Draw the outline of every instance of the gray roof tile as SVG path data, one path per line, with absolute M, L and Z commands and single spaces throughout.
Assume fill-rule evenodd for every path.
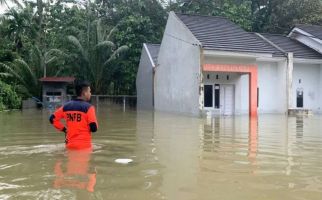
M 322 55 L 314 50 L 310 48 L 295 40 L 283 35 L 272 34 L 268 34 L 264 33 L 266 34 L 260 34 L 263 36 L 267 39 L 269 40 L 282 49 L 286 52 L 293 52 L 294 56 L 294 58 L 316 59 L 322 59 Z
M 294 27 L 296 27 L 303 30 L 304 31 L 322 40 L 322 26 L 313 25 L 309 25 L 299 24 Z
M 184 14 L 180 14 L 176 13 L 178 17 L 188 28 L 197 39 L 201 42 L 204 49 L 215 50 L 228 51 L 239 52 L 262 53 L 266 53 L 273 54 L 279 51 L 278 50 L 262 40 L 257 37 L 253 34 L 247 32 L 226 18 L 213 16 L 188 15 Z

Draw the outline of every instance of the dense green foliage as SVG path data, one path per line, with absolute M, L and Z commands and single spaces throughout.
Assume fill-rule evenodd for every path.
M 321 0 L 185 0 L 94 0 L 90 1 L 62 0 L 51 1 L 47 0 L 23 1 L 22 5 L 14 0 L 0 0 L 0 4 L 8 9 L 0 16 L 0 80 L 10 85 L 16 85 L 14 91 L 21 97 L 40 96 L 41 88 L 38 79 L 44 76 L 73 76 L 91 81 L 95 94 L 135 94 L 135 79 L 140 57 L 143 42 L 156 43 L 161 43 L 164 28 L 169 11 L 193 14 L 225 16 L 248 31 L 279 33 L 286 33 L 297 23 L 322 24 Z M 8 4 L 9 1 L 14 2 L 15 6 L 10 8 Z
M 0 81 L 0 111 L 7 109 L 19 109 L 21 106 L 21 99 L 16 92 L 15 92 L 13 87 L 7 84 Z

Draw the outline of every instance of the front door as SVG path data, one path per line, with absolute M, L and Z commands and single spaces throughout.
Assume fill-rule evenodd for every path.
M 233 115 L 234 113 L 234 86 L 232 85 L 221 85 L 221 102 L 222 102 L 221 106 L 221 110 L 222 114 L 227 115 Z

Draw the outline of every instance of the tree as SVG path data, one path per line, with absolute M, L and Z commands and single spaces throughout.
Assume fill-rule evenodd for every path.
M 252 14 L 254 19 L 253 26 L 253 31 L 261 32 L 282 33 L 287 33 L 294 25 L 298 23 L 309 24 L 322 24 L 322 14 L 321 16 L 322 9 L 321 0 L 282 0 L 284 1 L 274 0 L 263 1 L 261 0 L 252 0 Z
M 31 96 L 40 97 L 41 95 L 41 87 L 38 80 L 41 78 L 46 71 L 46 68 L 50 66 L 54 66 L 55 61 L 60 60 L 65 54 L 61 51 L 57 49 L 52 49 L 46 52 L 39 51 L 39 47 L 35 46 L 31 49 L 30 54 L 31 59 L 29 64 L 21 58 L 16 59 L 11 62 L 0 62 L 0 71 L 4 72 L 3 76 L 11 77 L 10 81 L 13 85 L 17 85 L 16 91 L 21 94 L 25 97 L 33 97 Z M 56 69 L 54 70 L 50 70 L 50 75 L 57 75 L 61 69 Z
M 40 97 L 40 86 L 38 82 L 38 79 L 31 67 L 24 61 L 21 59 L 17 59 L 13 62 L 8 64 L 2 63 L 0 63 L 0 68 L 1 68 L 8 73 L 12 77 L 10 81 L 17 88 L 15 88 L 18 93 L 25 97 L 29 97 L 33 96 Z
M 214 16 L 221 16 L 226 17 L 232 21 L 239 25 L 246 30 L 251 30 L 252 26 L 252 22 L 251 7 L 252 6 L 251 1 L 247 0 L 240 1 L 236 0 L 200 0 L 196 1 L 188 0 L 179 0 L 169 5 L 168 10 L 173 10 L 177 12 L 189 14 L 196 14 Z
M 109 90 L 111 94 L 135 94 L 136 92 L 135 83 L 136 75 L 142 48 L 142 44 L 146 42 L 155 43 L 161 43 L 162 38 L 165 25 L 166 24 L 167 14 L 166 10 L 158 0 L 138 0 L 134 1 L 122 0 L 103 0 L 101 9 L 99 9 L 100 17 L 108 24 L 117 25 L 119 30 L 115 34 L 115 42 L 118 46 L 124 44 L 128 45 L 129 49 L 126 55 L 126 58 L 115 60 L 110 68 L 111 79 L 107 81 L 111 83 Z
M 116 31 L 117 27 L 115 27 L 110 30 L 106 29 L 101 20 L 96 20 L 88 24 L 87 31 L 86 41 L 80 40 L 74 36 L 68 36 L 69 41 L 73 44 L 75 48 L 74 53 L 75 58 L 75 63 L 78 67 L 77 71 L 78 70 L 83 72 L 75 75 L 80 78 L 89 80 L 93 85 L 93 92 L 99 94 L 103 92 L 103 88 L 104 84 L 109 84 L 104 81 L 109 74 L 108 70 L 111 63 L 114 60 L 121 54 L 128 50 L 128 46 L 124 45 L 117 48 L 115 44 L 110 40 L 113 33 Z
M 14 90 L 13 87 L 7 84 L 0 81 L 0 111 L 6 109 L 17 109 L 21 108 L 21 99 L 18 95 Z
M 27 7 L 21 10 L 12 8 L 5 13 L 1 18 L 1 23 L 3 27 L 5 27 L 3 30 L 5 36 L 12 41 L 13 41 L 14 45 L 13 50 L 21 53 L 21 51 L 23 47 L 25 42 L 35 35 L 36 33 L 35 27 L 33 25 L 33 12 L 32 7 L 27 6 Z

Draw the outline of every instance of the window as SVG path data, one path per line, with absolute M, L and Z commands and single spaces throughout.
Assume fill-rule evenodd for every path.
M 46 95 L 49 96 L 61 96 L 61 92 L 46 92 Z
M 204 85 L 204 107 L 213 107 L 213 85 Z

